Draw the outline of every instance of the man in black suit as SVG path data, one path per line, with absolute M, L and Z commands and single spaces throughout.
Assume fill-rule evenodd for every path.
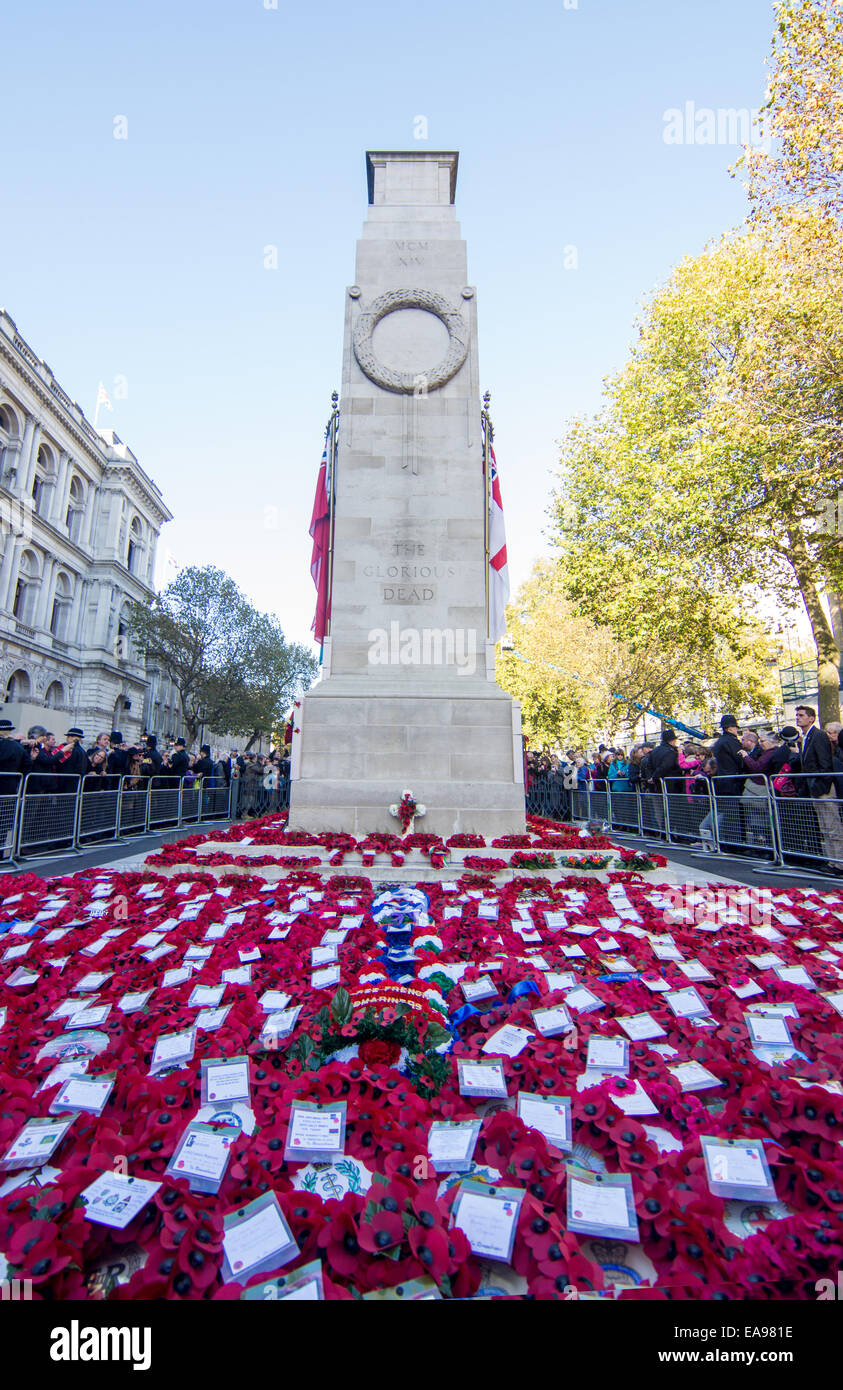
M 812 798 L 823 841 L 823 852 L 833 873 L 843 878 L 843 828 L 841 824 L 834 782 L 834 762 L 832 745 L 827 733 L 816 726 L 816 710 L 808 706 L 798 706 L 796 710 L 796 722 L 800 732 L 801 772 L 799 792 Z
M 107 771 L 110 776 L 118 777 L 128 775 L 130 764 L 129 755 L 123 744 L 122 734 L 118 731 L 112 731 L 110 737 L 110 750 L 107 762 Z
M 16 737 L 12 721 L 8 719 L 0 719 L 0 796 L 16 796 L 20 784 L 19 775 L 27 759 L 27 754 L 20 739 Z
M 840 741 L 840 736 L 843 726 L 838 722 L 833 722 L 826 725 L 825 729 L 832 746 L 832 753 L 835 773 L 834 782 L 837 797 L 839 802 L 843 797 L 843 748 Z
M 716 760 L 717 772 L 711 783 L 711 789 L 715 799 L 718 833 L 720 839 L 733 847 L 742 846 L 744 837 L 741 830 L 739 798 L 743 797 L 746 775 L 744 764 L 744 751 L 738 737 L 738 725 L 736 717 L 731 714 L 724 714 L 720 720 L 721 734 L 712 747 L 711 752 Z M 713 841 L 710 829 L 700 825 L 701 834 L 710 848 Z
M 666 728 L 662 730 L 661 741 L 645 759 L 646 765 L 643 770 L 648 782 L 647 790 L 654 794 L 652 806 L 659 833 L 664 835 L 664 804 L 662 798 L 662 787 L 669 794 L 681 788 L 681 769 L 678 758 L 677 735 L 674 729 Z
M 163 759 L 157 748 L 157 735 L 147 733 L 143 735 L 144 741 L 143 759 L 141 765 L 141 775 L 148 779 L 160 777 L 162 771 Z
M 186 751 L 186 744 L 184 738 L 176 738 L 174 750 L 169 761 L 169 770 L 174 777 L 181 779 L 186 775 L 190 767 L 189 757 Z
M 10 719 L 0 719 L 0 858 L 5 850 L 11 853 L 16 814 L 16 803 L 21 783 L 21 773 L 28 759 L 27 751 L 19 738 L 15 736 L 14 725 Z
M 90 764 L 87 752 L 81 745 L 81 741 L 84 737 L 83 731 L 77 727 L 73 727 L 67 731 L 65 743 L 57 751 L 54 764 L 56 772 L 63 775 L 83 777 L 88 773 Z

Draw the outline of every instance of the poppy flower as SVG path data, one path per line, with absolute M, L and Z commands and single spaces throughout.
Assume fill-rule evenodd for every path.
M 350 1210 L 339 1208 L 326 1223 L 318 1237 L 318 1246 L 325 1251 L 328 1262 L 337 1275 L 349 1278 L 353 1277 L 361 1260 L 358 1224 Z
M 404 1225 L 402 1217 L 396 1212 L 386 1211 L 378 1206 L 369 1219 L 361 1219 L 359 1227 L 359 1241 L 362 1248 L 374 1255 L 382 1254 L 387 1250 L 401 1244 L 404 1237 Z
M 408 1241 L 412 1252 L 421 1265 L 423 1272 L 439 1283 L 448 1272 L 455 1260 L 451 1253 L 451 1244 L 448 1233 L 437 1227 L 428 1229 L 421 1225 L 411 1226 L 408 1233 Z

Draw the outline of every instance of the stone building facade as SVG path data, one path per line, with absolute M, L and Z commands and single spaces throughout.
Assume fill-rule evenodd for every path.
M 149 700 L 151 685 L 142 655 L 135 650 L 126 630 L 129 602 L 152 599 L 157 544 L 162 526 L 172 518 L 157 486 L 113 430 L 96 430 L 61 388 L 51 369 L 21 337 L 13 320 L 0 309 L 0 702 L 5 701 L 3 712 L 20 730 L 38 722 L 61 737 L 72 724 L 80 724 L 92 742 L 97 733 L 120 729 L 126 741 L 136 742 L 156 702 Z M 180 732 L 180 718 L 168 709 L 161 717 L 179 721 L 160 732 Z

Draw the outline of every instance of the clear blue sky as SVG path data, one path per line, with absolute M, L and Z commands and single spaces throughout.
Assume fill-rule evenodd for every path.
M 598 408 L 602 379 L 622 365 L 639 303 L 673 265 L 745 216 L 743 187 L 728 176 L 736 148 L 664 144 L 664 112 L 693 100 L 697 107 L 756 108 L 762 101 L 772 26 L 771 0 L 579 0 L 579 5 L 430 0 L 423 5 L 330 0 L 311 5 L 259 0 L 148 0 L 136 3 L 7 0 L 4 15 L 0 300 L 25 337 L 92 418 L 98 381 L 126 377 L 129 395 L 99 417 L 132 447 L 176 514 L 161 540 L 181 564 L 215 562 L 230 573 L 258 606 L 277 613 L 291 637 L 308 639 L 313 603 L 307 529 L 331 390 L 339 387 L 345 287 L 353 279 L 354 247 L 366 209 L 365 149 L 414 147 L 413 118 L 427 116 L 430 149 L 459 149 L 458 211 L 478 294 L 482 388 L 491 392 L 513 580 L 522 580 L 541 551 L 551 473 L 567 417 Z M 280 270 L 265 270 L 262 252 L 277 244 Z M 565 270 L 565 247 L 577 246 L 579 269 Z M 128 140 L 113 139 L 116 116 L 128 120 Z M 267 529 L 267 507 L 278 507 L 279 529 Z

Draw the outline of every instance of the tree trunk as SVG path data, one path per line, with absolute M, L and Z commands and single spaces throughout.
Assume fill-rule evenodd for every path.
M 797 579 L 805 608 L 810 621 L 817 652 L 819 723 L 824 727 L 831 722 L 840 722 L 839 682 L 840 678 L 840 652 L 821 601 L 820 593 L 815 581 L 813 567 L 803 536 L 799 533 L 790 533 L 791 554 L 790 561 Z
M 261 737 L 261 733 L 259 730 L 253 732 L 250 736 L 244 750 L 246 752 L 250 751 L 255 741 Z

